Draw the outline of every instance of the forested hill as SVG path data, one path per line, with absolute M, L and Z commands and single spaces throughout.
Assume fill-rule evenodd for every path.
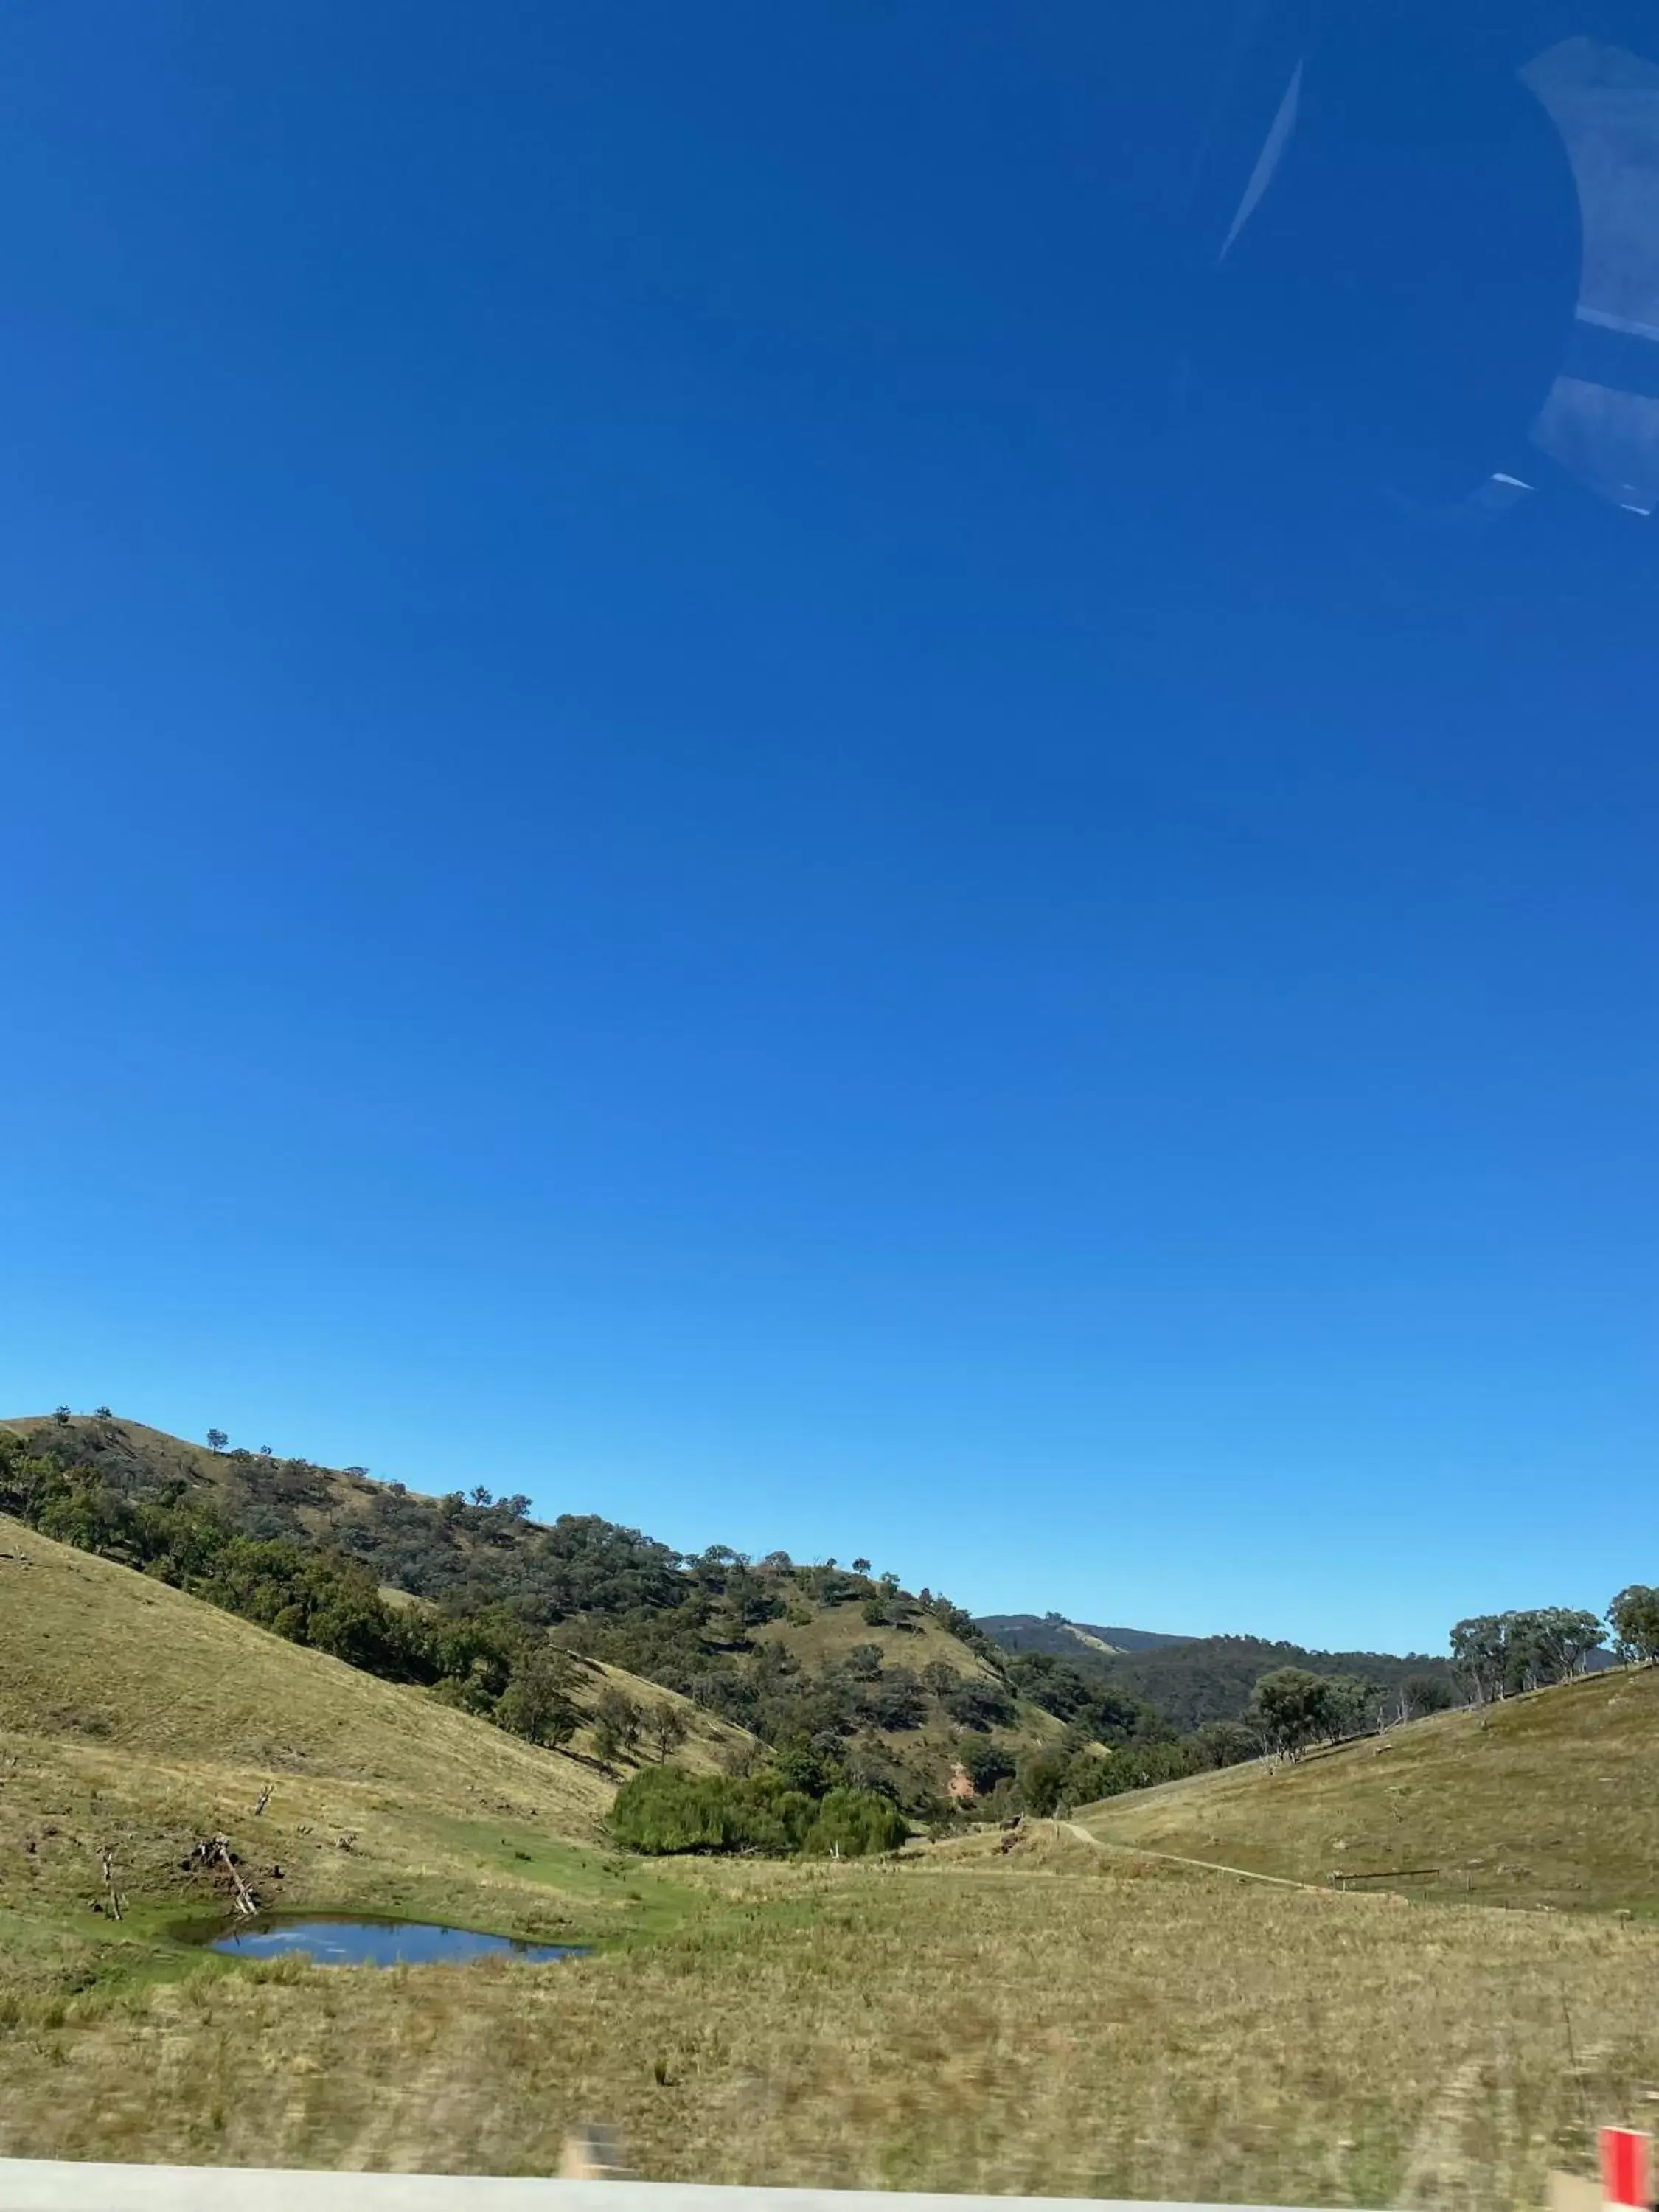
M 1066 1638 L 1046 1622 L 1051 1641 L 1038 1645 L 1022 1640 L 1023 1622 L 1005 1642 L 1010 1650 L 1062 1652 L 1066 1666 L 1094 1679 L 1115 1693 L 1155 1709 L 1181 1729 L 1192 1729 L 1211 1722 L 1238 1719 L 1246 1713 L 1257 1680 L 1282 1667 L 1297 1667 L 1322 1676 L 1341 1675 L 1371 1684 L 1395 1697 L 1414 1678 L 1430 1678 L 1451 1688 L 1451 1668 L 1444 1657 L 1365 1652 L 1319 1652 L 1294 1644 L 1246 1636 L 1223 1636 L 1165 1641 L 1151 1649 L 1106 1650 L 1097 1631 Z M 1000 1641 L 994 1620 L 979 1623 Z
M 367 1568 L 379 1584 L 453 1612 L 477 1613 L 502 1606 L 522 1621 L 544 1627 L 578 1618 L 600 1624 L 644 1613 L 677 1613 L 691 1602 L 707 1610 L 718 1599 L 721 1620 L 698 1615 L 720 1649 L 733 1648 L 742 1632 L 787 1616 L 791 1596 L 820 1607 L 854 1605 L 871 1629 L 907 1625 L 923 1614 L 957 1647 L 960 1671 L 981 1674 L 994 1649 L 963 1611 L 933 1592 L 904 1593 L 895 1577 L 873 1575 L 869 1562 L 797 1564 L 778 1551 L 757 1562 L 718 1544 L 691 1555 L 595 1514 L 564 1514 L 548 1524 L 531 1519 L 527 1496 L 496 1497 L 482 1483 L 431 1498 L 354 1466 L 337 1469 L 267 1450 L 197 1444 L 136 1422 L 102 1413 L 0 1419 L 34 1452 L 86 1469 L 116 1492 L 132 1498 L 198 1499 L 226 1516 L 243 1535 L 325 1547 Z

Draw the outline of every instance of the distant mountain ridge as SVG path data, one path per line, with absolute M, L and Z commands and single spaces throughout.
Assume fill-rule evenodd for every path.
M 1010 1652 L 1042 1653 L 1162 1713 L 1177 1727 L 1189 1731 L 1212 1721 L 1241 1718 L 1249 1707 L 1255 1683 L 1262 1675 L 1285 1665 L 1303 1667 L 1316 1674 L 1352 1676 L 1398 1695 L 1410 1676 L 1427 1676 L 1454 1687 L 1449 1661 L 1432 1655 L 1316 1651 L 1283 1641 L 1235 1635 L 1189 1638 L 1078 1623 L 1052 1615 L 981 1616 L 975 1626 Z
M 1004 1648 L 1012 1651 L 1032 1650 L 1048 1652 L 1058 1656 L 1070 1656 L 1081 1650 L 1115 1656 L 1152 1650 L 1196 1640 L 1188 1636 L 1073 1621 L 1053 1613 L 1040 1616 L 1030 1613 L 976 1617 L 975 1626 Z

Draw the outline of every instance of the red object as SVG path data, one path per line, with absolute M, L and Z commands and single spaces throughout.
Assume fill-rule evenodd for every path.
M 1620 2128 L 1603 2128 L 1600 2136 L 1604 2201 L 1609 2208 L 1640 2208 L 1646 2212 L 1652 2203 L 1649 2191 L 1649 2136 L 1644 2133 Z

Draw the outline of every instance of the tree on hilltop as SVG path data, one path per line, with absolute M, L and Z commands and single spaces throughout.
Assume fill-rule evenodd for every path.
M 1255 1685 L 1248 1717 L 1271 1754 L 1294 1760 L 1301 1758 L 1310 1746 L 1333 1733 L 1335 1716 L 1329 1680 L 1306 1669 L 1287 1666 L 1264 1674 Z
M 1659 1589 L 1634 1583 L 1618 1594 L 1609 1604 L 1607 1616 L 1620 1657 L 1648 1664 L 1659 1663 Z
M 1602 1644 L 1605 1632 L 1599 1617 L 1582 1609 L 1553 1607 L 1471 1617 L 1455 1624 L 1449 1638 L 1453 1663 L 1470 1686 L 1477 1704 L 1541 1687 L 1580 1674 L 1590 1654 Z

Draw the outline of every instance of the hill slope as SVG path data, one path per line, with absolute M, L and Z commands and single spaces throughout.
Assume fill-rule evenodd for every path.
M 719 1547 L 691 1557 L 593 1515 L 566 1515 L 548 1524 L 529 1519 L 526 1499 L 495 1500 L 483 1486 L 432 1499 L 364 1474 L 244 1451 L 214 1451 L 131 1420 L 97 1415 L 22 1419 L 0 1423 L 59 1468 L 84 1468 L 111 1498 L 136 1502 L 200 1502 L 242 1534 L 338 1553 L 380 1586 L 452 1613 L 504 1614 L 525 1628 L 550 1628 L 562 1644 L 693 1698 L 702 1708 L 773 1741 L 819 1735 L 840 1740 L 854 1778 L 884 1781 L 920 1809 L 945 1787 L 962 1730 L 993 1731 L 1015 1756 L 1053 1739 L 1059 1726 L 1038 1704 L 997 1684 L 999 1652 L 949 1601 L 828 1563 L 805 1566 L 777 1553 L 757 1563 Z
M 87 1555 L 0 1516 L 0 2020 L 20 1990 L 176 1978 L 200 1963 L 192 1941 L 221 1927 L 234 1911 L 233 1871 L 203 1839 L 228 1837 L 240 1878 L 264 1911 L 368 1911 L 576 1942 L 667 1925 L 684 1909 L 678 1886 L 596 1849 L 615 1780 L 585 1753 L 544 1751 L 411 1687 L 385 1682 L 112 1562 Z M 725 1729 L 701 1716 L 682 1756 L 706 1765 Z M 611 1676 L 584 1669 L 586 1691 L 596 1695 Z
M 1390 1874 L 1378 1887 L 1425 1896 L 1499 1904 L 1659 1910 L 1659 1797 L 1651 1783 L 1659 1759 L 1659 1669 L 1618 1669 L 1488 1706 L 1438 1715 L 1271 1772 L 1261 1764 L 1228 1769 L 1086 1808 L 1083 1823 L 1103 1839 L 1321 1884 L 1333 1875 Z
M 585 1730 L 574 1740 L 574 1755 L 545 1751 L 406 1686 L 386 1682 L 319 1651 L 312 1651 L 122 1565 L 76 1551 L 0 1516 L 0 1727 L 31 1736 L 64 1737 L 143 1757 L 204 1759 L 274 1772 L 331 1776 L 417 1794 L 425 1802 L 458 1804 L 487 1794 L 534 1804 L 553 1833 L 585 1834 L 595 1831 L 614 1793 L 614 1783 L 586 1753 Z M 740 1732 L 688 1708 L 693 1734 L 678 1756 L 706 1768 Z M 637 1680 L 595 1662 L 582 1668 L 570 1694 L 586 1711 L 610 1685 L 641 1692 Z

